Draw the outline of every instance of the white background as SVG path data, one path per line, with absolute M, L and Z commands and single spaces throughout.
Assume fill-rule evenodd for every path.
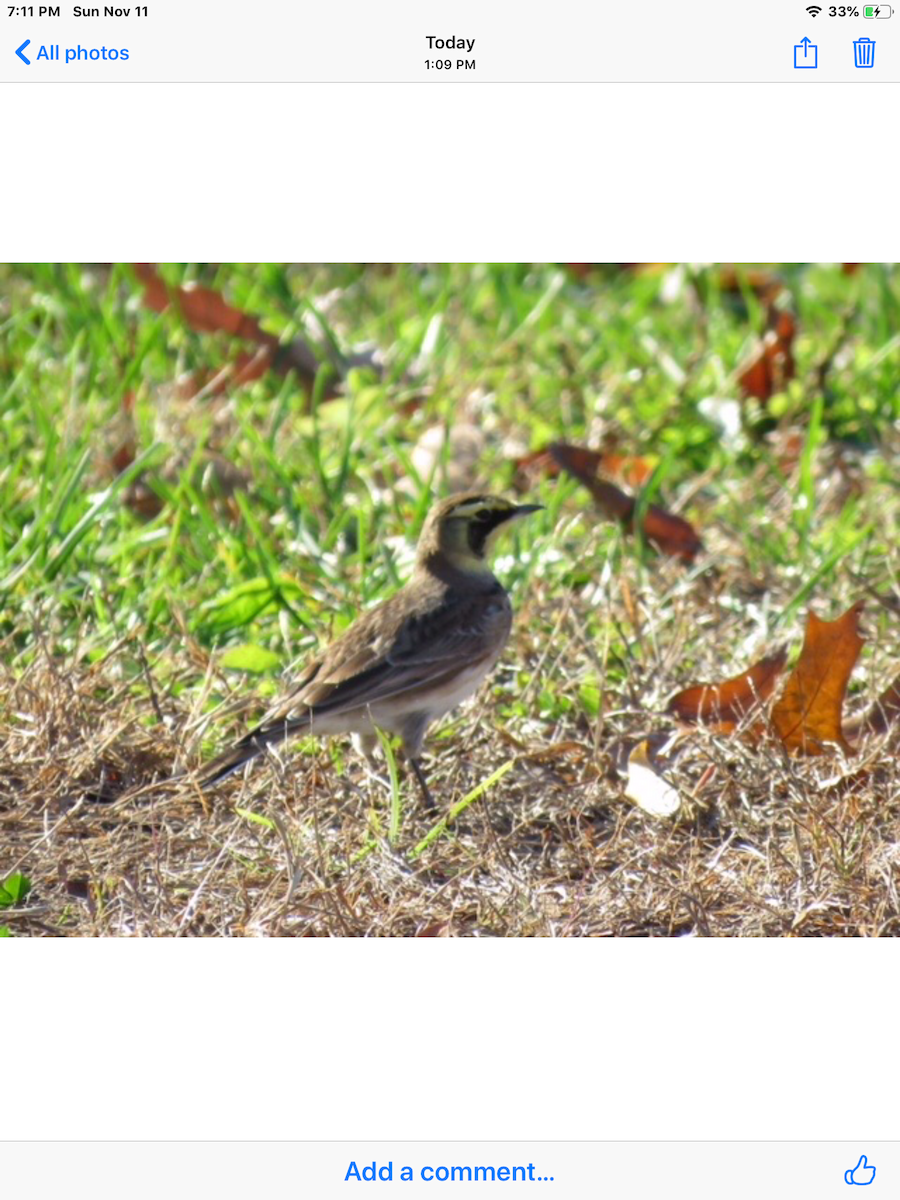
M 895 208 L 898 87 L 826 85 L 809 92 L 792 85 L 487 85 L 436 89 L 421 85 L 132 85 L 45 85 L 38 88 L 0 87 L 4 115 L 3 259 L 225 261 L 229 260 L 408 261 L 493 259 L 519 261 L 867 261 L 900 258 Z
M 896 1137 L 898 970 L 892 941 L 538 941 L 28 942 L 2 942 L 4 1138 L 852 1138 Z M 762 86 L 257 86 L 3 87 L 4 174 L 0 258 L 89 259 L 376 259 L 701 260 L 896 260 L 896 90 L 889 85 L 820 85 L 808 94 L 794 84 Z
M 897 1136 L 897 952 L 891 940 L 458 940 L 34 941 L 6 939 L 2 961 L 5 1003 L 3 1136 L 11 1138 L 274 1139 L 891 1139 Z

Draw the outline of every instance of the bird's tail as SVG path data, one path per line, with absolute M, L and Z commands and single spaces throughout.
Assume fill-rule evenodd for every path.
M 249 733 L 232 747 L 203 767 L 199 773 L 200 786 L 205 790 L 216 785 L 255 757 L 263 752 L 268 744 L 285 740 L 285 730 L 282 725 L 271 728 L 260 727 Z

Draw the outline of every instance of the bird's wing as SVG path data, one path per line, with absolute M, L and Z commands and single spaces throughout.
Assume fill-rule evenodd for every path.
M 310 665 L 295 687 L 263 721 L 259 731 L 295 722 L 306 723 L 311 715 L 360 709 L 415 688 L 434 685 L 453 678 L 459 671 L 498 651 L 506 640 L 511 620 L 508 598 L 498 585 L 498 590 L 472 596 L 447 595 L 431 609 L 393 621 L 390 612 L 382 608 L 362 618 L 318 660 Z

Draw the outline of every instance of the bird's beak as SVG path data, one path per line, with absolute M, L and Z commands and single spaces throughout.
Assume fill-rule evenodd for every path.
M 541 511 L 546 507 L 539 504 L 518 505 L 510 514 L 511 519 L 518 519 L 538 511 Z

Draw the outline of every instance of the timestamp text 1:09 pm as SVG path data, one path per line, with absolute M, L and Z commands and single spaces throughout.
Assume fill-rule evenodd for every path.
M 475 59 L 458 59 L 455 63 L 450 59 L 436 59 L 434 60 L 426 59 L 425 62 L 426 69 L 447 70 L 454 69 L 475 70 Z

